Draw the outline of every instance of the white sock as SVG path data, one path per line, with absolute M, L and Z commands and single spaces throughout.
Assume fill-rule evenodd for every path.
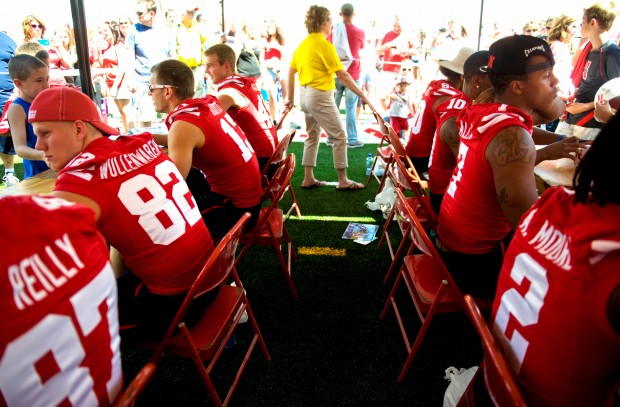
M 10 174 L 8 173 L 13 173 L 14 175 L 14 168 L 5 168 L 5 175 Z

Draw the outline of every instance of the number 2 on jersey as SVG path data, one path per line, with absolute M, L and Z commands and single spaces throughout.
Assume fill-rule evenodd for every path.
M 515 259 L 510 276 L 517 285 L 522 285 L 525 278 L 529 281 L 528 291 L 522 296 L 514 287 L 506 291 L 502 295 L 495 319 L 493 331 L 503 337 L 505 344 L 509 346 L 514 358 L 509 358 L 512 367 L 518 373 L 525 357 L 529 342 L 517 328 L 526 327 L 537 323 L 541 309 L 544 304 L 544 299 L 549 289 L 549 285 L 546 275 L 546 270 L 527 253 L 521 253 Z M 519 323 L 510 331 L 508 331 L 511 315 Z

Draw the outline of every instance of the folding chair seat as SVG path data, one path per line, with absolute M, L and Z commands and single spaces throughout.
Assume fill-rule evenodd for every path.
M 389 135 L 383 119 L 379 113 L 375 110 L 373 110 L 373 114 L 379 126 L 379 132 L 381 133 L 382 137 L 377 150 L 367 181 L 369 184 L 373 177 L 379 182 L 378 193 L 382 190 L 386 178 L 387 169 L 391 156 L 391 151 L 389 148 L 390 141 L 389 140 Z M 382 163 L 386 170 L 381 178 L 374 173 L 378 162 Z
M 113 404 L 114 407 L 133 407 L 138 398 L 146 388 L 155 372 L 157 366 L 154 362 L 149 362 L 142 367 L 142 368 L 123 392 L 116 399 Z
M 408 203 L 414 210 L 424 228 L 427 232 L 436 229 L 438 221 L 437 216 L 431 205 L 430 198 L 423 187 L 421 180 L 415 177 L 414 172 L 410 168 L 406 168 L 399 155 L 394 153 L 392 157 L 394 164 L 390 167 L 388 175 L 395 188 L 402 191 L 407 190 L 412 191 L 414 196 L 405 198 Z M 385 242 L 388 246 L 392 261 L 384 280 L 386 282 L 390 279 L 408 240 L 409 232 L 407 228 L 410 227 L 408 218 L 401 202 L 396 200 L 383 226 L 382 232 L 378 247 L 380 247 Z M 396 220 L 401 232 L 402 239 L 395 253 L 389 235 L 389 230 L 393 219 Z
M 402 191 L 396 190 L 397 199 L 405 210 L 412 225 L 409 229 L 409 234 L 413 242 L 404 259 L 403 264 L 381 314 L 381 319 L 384 319 L 391 305 L 395 313 L 408 354 L 405 364 L 398 378 L 398 382 L 402 382 L 406 376 L 431 322 L 436 313 L 460 312 L 464 310 L 463 297 L 454 282 L 414 210 L 409 204 Z M 422 325 L 413 344 L 411 344 L 395 299 L 396 293 L 402 281 L 404 281 L 410 297 L 413 302 Z M 490 308 L 491 302 L 479 302 L 486 308 Z M 415 248 L 419 250 L 421 254 L 412 254 Z
M 242 230 L 250 215 L 246 213 L 219 243 L 192 286 L 163 339 L 157 347 L 151 360 L 156 366 L 167 353 L 193 360 L 215 405 L 220 406 L 228 404 L 257 342 L 265 359 L 271 360 L 267 348 L 244 291 L 243 287 L 227 285 L 232 276 L 239 281 L 234 268 L 235 253 Z M 248 320 L 253 332 L 253 336 L 241 364 L 229 388 L 223 402 L 211 379 L 210 375 L 245 311 L 247 312 Z M 217 287 L 221 287 L 213 303 L 208 306 L 201 318 L 194 326 L 188 328 L 184 321 L 185 313 L 193 301 Z
M 271 180 L 267 190 L 268 198 L 271 202 L 268 206 L 261 209 L 256 225 L 252 230 L 246 231 L 242 234 L 240 241 L 243 246 L 235 262 L 235 266 L 239 263 L 249 248 L 253 245 L 273 246 L 282 270 L 291 292 L 294 298 L 298 298 L 291 276 L 291 267 L 292 259 L 297 259 L 297 255 L 293 247 L 291 238 L 284 223 L 283 211 L 277 206 L 288 187 L 290 187 L 290 180 L 294 171 L 295 165 L 295 154 L 289 154 L 282 162 L 276 173 Z M 287 248 L 287 260 L 285 260 L 282 250 L 283 243 Z
M 482 369 L 486 389 L 490 398 L 496 406 L 509 407 L 525 407 L 526 405 L 518 385 L 514 377 L 513 372 L 485 321 L 475 300 L 469 295 L 465 295 L 464 300 L 466 312 L 473 324 L 481 339 L 484 357 L 481 366 L 477 373 L 478 375 Z M 465 393 L 457 405 L 462 406 L 475 405 L 475 400 L 473 396 L 473 384 L 474 380 L 472 380 Z
M 263 201 L 269 198 L 271 191 L 267 191 L 268 185 L 269 187 L 270 175 L 274 174 L 278 167 L 279 167 L 286 156 L 286 152 L 297 130 L 292 129 L 280 140 L 268 162 L 261 172 L 261 179 L 264 186 L 263 191 Z M 289 219 L 288 218 L 294 209 L 298 218 L 301 219 L 301 213 L 291 184 L 287 188 L 291 196 L 292 204 L 286 214 L 285 219 Z

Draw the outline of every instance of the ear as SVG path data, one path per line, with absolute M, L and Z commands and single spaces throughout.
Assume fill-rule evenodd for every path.
M 524 81 L 520 80 L 515 80 L 511 81 L 508 87 L 511 92 L 515 94 L 519 95 L 523 94 L 524 90 Z
M 14 83 L 15 87 L 20 88 L 23 86 L 23 82 L 19 79 L 13 79 L 13 85 Z
M 73 129 L 75 130 L 76 138 L 78 141 L 82 142 L 86 137 L 88 133 L 88 129 L 86 124 L 83 120 L 78 120 L 72 123 L 74 124 Z

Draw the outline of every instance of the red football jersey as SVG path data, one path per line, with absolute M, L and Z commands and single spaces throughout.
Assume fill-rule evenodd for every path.
M 253 149 L 243 132 L 227 113 L 222 110 L 217 98 L 209 95 L 204 98 L 187 100 L 170 113 L 166 120 L 168 130 L 175 120 L 182 120 L 193 124 L 200 128 L 205 136 L 205 142 L 202 147 L 194 151 L 192 165 L 200 169 L 204 173 L 212 191 L 230 198 L 237 208 L 250 208 L 259 204 L 262 193 L 258 163 Z
M 515 126 L 524 127 L 531 135 L 532 129 L 532 118 L 519 109 L 505 104 L 472 104 L 462 110 L 457 119 L 457 125 L 459 129 L 460 143 L 456 166 L 443 200 L 439 217 L 438 235 L 447 248 L 461 253 L 476 254 L 488 253 L 507 235 L 511 228 L 497 198 L 492 170 L 485 157 L 486 148 L 492 139 L 504 128 Z
M 25 196 L 0 198 L 0 218 L 12 220 L 3 224 L 3 233 L 0 239 L 3 249 L 0 261 L 3 277 L 0 281 L 0 405 L 26 406 L 45 405 L 110 405 L 122 388 L 122 377 L 116 284 L 113 271 L 108 261 L 109 253 L 106 243 L 97 230 L 93 210 L 53 197 Z
M 428 183 L 431 193 L 436 194 L 444 194 L 449 183 L 454 169 L 456 165 L 456 158 L 449 146 L 440 139 L 439 131 L 444 122 L 449 119 L 458 115 L 463 108 L 472 101 L 461 92 L 456 96 L 445 101 L 438 105 L 435 110 L 436 129 L 431 150 L 431 155 L 429 161 L 429 178 Z
M 437 123 L 433 110 L 433 106 L 438 98 L 447 96 L 452 97 L 460 94 L 460 91 L 453 86 L 447 80 L 436 80 L 430 82 L 421 99 L 416 108 L 416 112 L 412 121 L 412 125 L 406 147 L 407 155 L 411 157 L 429 157 Z
M 239 126 L 242 130 L 255 151 L 257 157 L 264 158 L 270 158 L 274 151 L 277 137 L 274 125 L 260 92 L 253 80 L 247 78 L 236 76 L 232 76 L 227 78 L 218 84 L 218 92 L 224 89 L 232 89 L 238 92 L 247 98 L 250 102 L 245 106 L 240 108 L 236 107 L 229 108 L 227 112 Z
M 149 133 L 131 136 L 121 136 L 114 142 L 104 136 L 92 142 L 58 174 L 55 190 L 79 194 L 96 201 L 102 211 L 97 225 L 107 241 L 119 251 L 125 263 L 138 278 L 144 282 L 151 292 L 162 295 L 179 294 L 187 291 L 204 265 L 213 248 L 213 242 L 191 193 L 175 165 L 158 147 Z
M 507 251 L 499 279 L 492 315 L 493 333 L 498 340 L 515 373 L 529 406 L 610 406 L 620 382 L 620 336 L 610 325 L 607 314 L 607 304 L 611 294 L 620 284 L 620 205 L 611 203 L 605 205 L 574 203 L 574 192 L 561 187 L 549 188 L 524 216 Z

